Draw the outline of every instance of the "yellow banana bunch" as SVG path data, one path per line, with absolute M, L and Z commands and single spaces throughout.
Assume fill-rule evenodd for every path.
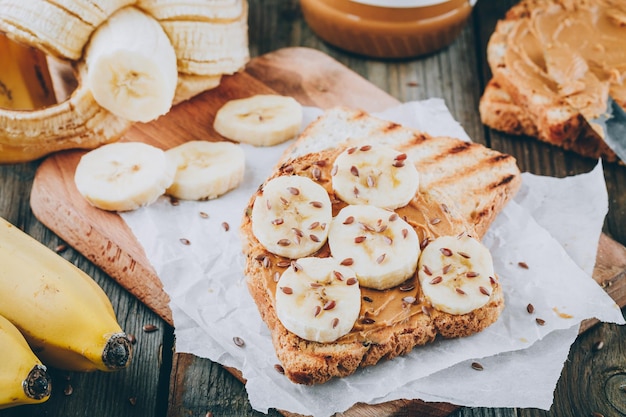
M 0 364 L 0 409 L 26 404 L 32 404 L 46 401 L 49 397 L 51 392 L 51 381 L 45 367 L 32 351 L 23 336 L 15 326 L 5 318 L 0 315 L 0 355 L 1 359 Z
M 0 313 L 17 327 L 44 364 L 62 369 L 77 371 L 112 371 L 126 367 L 130 363 L 132 350 L 130 341 L 118 323 L 110 301 L 104 292 L 92 278 L 75 266 L 4 219 L 0 218 L 0 293 L 2 297 L 0 304 Z
M 18 110 L 13 106 L 0 105 L 0 163 L 30 161 L 59 150 L 74 148 L 91 149 L 119 139 L 131 123 L 151 121 L 168 112 L 172 105 L 219 85 L 222 75 L 235 73 L 243 68 L 249 58 L 247 31 L 247 0 L 94 0 L 87 2 L 79 0 L 2 0 L 0 4 L 0 31 L 13 41 L 30 46 L 71 64 L 78 82 L 76 90 L 60 103 L 30 110 Z M 0 51 L 1 62 L 23 59 L 19 54 Z M 8 76 L 0 66 L 0 84 Z

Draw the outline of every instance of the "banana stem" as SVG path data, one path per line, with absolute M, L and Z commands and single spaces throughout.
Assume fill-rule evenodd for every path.
M 117 333 L 112 335 L 107 342 L 102 355 L 103 362 L 108 369 L 112 371 L 124 368 L 129 364 L 132 356 L 132 344 L 126 333 Z
M 30 398 L 34 400 L 40 400 L 50 396 L 52 387 L 51 379 L 47 371 L 45 366 L 39 365 L 35 365 L 23 382 L 24 393 Z

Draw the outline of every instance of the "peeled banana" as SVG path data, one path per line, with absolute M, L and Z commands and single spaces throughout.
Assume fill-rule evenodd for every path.
M 87 2 L 75 0 L 1 0 L 0 5 L 0 33 L 5 33 L 8 38 L 70 63 L 77 71 L 78 89 L 64 102 L 27 111 L 16 111 L 15 106 L 0 106 L 0 164 L 30 161 L 60 150 L 77 148 L 92 149 L 117 140 L 134 121 L 149 121 L 163 114 L 173 105 L 219 85 L 222 75 L 239 72 L 249 59 L 247 32 L 247 0 L 214 1 L 192 0 L 91 0 Z M 107 30 L 108 24 L 125 9 L 137 12 L 122 25 L 116 25 L 115 30 Z M 97 63 L 103 49 L 110 57 L 107 65 L 108 77 L 95 69 L 105 65 Z M 148 55 L 147 61 L 133 71 L 137 55 Z M 130 57 L 119 52 L 138 44 L 139 50 Z M 146 19 L 155 23 L 161 35 L 155 38 L 154 25 L 145 24 Z M 130 82 L 128 77 L 134 73 L 147 76 Z M 87 61 L 88 50 L 92 53 L 91 66 Z M 140 103 L 132 109 L 128 106 L 133 103 Z M 98 33 L 104 33 L 102 40 Z
M 121 369 L 129 365 L 132 353 L 131 342 L 118 324 L 112 305 L 106 294 L 92 278 L 75 266 L 4 219 L 0 218 L 0 293 L 6 295 L 0 304 L 0 313 L 18 328 L 42 362 L 56 368 L 75 371 L 91 371 L 95 370 L 110 371 Z
M 175 51 L 163 29 L 155 19 L 143 13 L 135 7 L 125 7 L 115 13 L 94 32 L 85 52 L 87 71 L 86 83 L 94 95 L 95 100 L 104 108 L 117 115 L 132 121 L 148 122 L 168 112 L 172 105 L 177 85 L 177 64 Z
M 21 405 L 45 402 L 49 398 L 52 386 L 50 378 L 45 367 L 32 351 L 24 337 L 14 325 L 4 317 L 0 315 L 0 371 L 0 409 Z

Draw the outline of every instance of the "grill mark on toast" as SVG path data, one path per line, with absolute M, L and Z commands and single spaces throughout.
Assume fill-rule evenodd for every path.
M 502 178 L 501 180 L 491 184 L 489 187 L 491 190 L 498 188 L 511 182 L 515 177 L 515 176 L 511 174 Z
M 432 157 L 434 161 L 453 165 L 455 156 L 471 150 L 476 154 L 474 163 L 471 165 L 463 164 L 461 172 L 463 177 L 469 177 L 481 172 L 496 169 L 502 169 L 505 173 L 487 186 L 487 189 L 494 190 L 500 187 L 508 184 L 516 178 L 515 174 L 511 173 L 511 170 L 499 167 L 516 166 L 512 156 L 505 154 L 486 155 L 482 154 L 482 146 L 471 143 L 465 143 L 465 145 L 456 145 L 446 151 Z M 439 179 L 430 183 L 429 186 L 435 187 L 450 183 L 458 182 L 461 178 L 455 173 Z M 484 190 L 483 186 L 474 191 Z M 428 164 L 425 160 L 426 165 L 437 165 L 437 163 Z
M 469 150 L 471 146 L 471 144 L 467 142 L 463 142 L 450 148 L 448 151 L 449 154 L 456 154 Z

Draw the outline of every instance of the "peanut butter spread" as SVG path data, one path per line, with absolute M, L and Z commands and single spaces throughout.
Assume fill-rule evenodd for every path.
M 362 301 L 359 317 L 350 333 L 338 339 L 335 343 L 349 343 L 357 341 L 366 344 L 380 344 L 392 337 L 396 326 L 420 329 L 431 329 L 419 324 L 434 321 L 437 316 L 447 314 L 435 310 L 422 293 L 415 273 L 411 278 L 400 285 L 387 290 L 376 290 L 361 286 Z M 415 230 L 423 246 L 430 240 L 443 235 L 456 236 L 463 233 L 474 234 L 472 227 L 448 206 L 449 201 L 442 202 L 442 197 L 421 189 L 408 205 L 395 210 L 398 215 L 407 221 Z M 322 151 L 318 160 L 305 162 L 301 160 L 280 168 L 278 175 L 290 175 L 294 172 L 312 179 L 321 185 L 328 191 L 332 205 L 333 217 L 347 204 L 335 197 L 331 182 L 331 169 L 335 158 L 342 150 Z M 274 300 L 277 281 L 284 270 L 291 264 L 291 260 L 271 253 L 259 246 L 252 253 L 261 266 L 268 271 L 264 274 L 269 299 Z M 330 256 L 328 242 L 320 250 L 311 256 L 325 257 Z M 491 306 L 495 303 L 502 303 L 498 295 L 493 295 L 486 305 Z M 499 285 L 496 280 L 493 284 L 493 294 L 500 294 L 495 290 Z M 428 338 L 434 339 L 436 333 L 431 333 Z M 468 320 L 477 319 L 471 316 Z
M 543 2 L 534 2 L 524 19 L 518 20 L 507 34 L 504 63 L 511 72 L 521 91 L 537 96 L 551 97 L 555 94 L 587 118 L 593 118 L 605 112 L 609 93 L 621 106 L 626 106 L 626 2 L 619 0 L 585 0 L 581 1 L 556 0 Z

